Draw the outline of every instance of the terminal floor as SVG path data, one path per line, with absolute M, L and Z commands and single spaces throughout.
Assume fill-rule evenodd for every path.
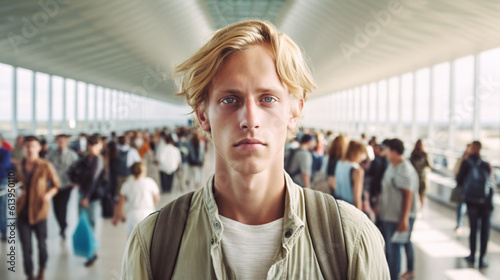
M 455 212 L 449 208 L 430 200 L 426 200 L 421 216 L 417 219 L 412 239 L 415 247 L 416 260 L 415 261 L 416 275 L 415 279 L 429 280 L 436 279 L 465 279 L 469 280 L 482 279 L 499 279 L 500 271 L 500 233 L 492 229 L 488 251 L 489 267 L 481 270 L 468 265 L 463 258 L 469 254 L 468 245 L 468 236 L 469 232 L 466 220 L 464 230 L 460 235 L 454 233 L 455 219 Z M 116 280 L 120 279 L 121 262 L 127 237 L 125 224 L 122 223 L 115 227 L 111 223 L 111 219 L 101 219 L 96 226 L 97 235 L 100 242 L 100 248 L 98 252 L 98 259 L 92 267 L 88 268 L 84 267 L 85 258 L 77 257 L 73 253 L 71 236 L 76 226 L 77 218 L 77 192 L 73 190 L 68 207 L 68 216 L 69 224 L 67 234 L 68 238 L 64 241 L 58 236 L 58 226 L 51 211 L 48 221 L 48 238 L 47 242 L 49 259 L 46 270 L 46 279 L 62 279 L 66 280 L 75 279 L 91 279 Z M 22 264 L 22 256 L 19 243 L 17 248 L 15 272 L 7 271 L 6 251 L 8 244 L 0 243 L 0 279 L 25 279 Z M 167 203 L 183 193 L 176 188 L 172 194 L 162 195 L 160 206 Z M 35 239 L 34 242 L 33 261 L 37 272 L 38 257 Z M 157 180 L 155 167 L 150 165 L 148 172 Z M 204 172 L 205 179 L 212 171 L 210 165 Z

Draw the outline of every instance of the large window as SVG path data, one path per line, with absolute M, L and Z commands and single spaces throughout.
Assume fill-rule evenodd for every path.
M 368 117 L 369 109 L 368 103 L 369 103 L 368 87 L 369 86 L 365 85 L 361 87 L 361 96 L 360 100 L 361 104 L 361 123 L 363 127 L 362 131 L 368 131 L 370 126 Z
M 36 92 L 36 102 L 35 106 L 36 112 L 35 119 L 37 124 L 35 134 L 38 135 L 48 135 L 49 106 L 49 81 L 50 77 L 46 74 L 37 72 L 36 75 L 36 84 L 35 88 Z
M 70 79 L 66 79 L 66 118 L 65 116 L 66 122 L 66 127 L 68 131 L 72 131 L 76 128 L 75 111 L 75 97 L 76 99 L 75 92 L 76 83 L 75 81 Z
M 31 128 L 32 112 L 33 98 L 32 100 L 33 80 L 33 71 L 21 68 L 17 68 L 17 107 L 18 129 L 19 133 L 29 133 Z
M 451 120 L 456 126 L 456 130 L 454 138 L 455 148 L 465 148 L 465 146 L 473 140 L 473 133 L 472 129 L 474 106 L 474 56 L 469 56 L 456 60 L 454 64 L 454 83 L 455 101 L 453 105 L 454 107 L 454 113 Z
M 388 133 L 387 128 L 385 125 L 387 117 L 387 103 L 388 87 L 387 80 L 383 80 L 378 83 L 377 102 L 376 100 L 377 107 L 376 105 L 377 111 L 377 117 L 378 127 L 376 132 L 380 137 L 380 133 L 384 135 Z
M 447 62 L 441 64 L 435 65 L 432 72 L 433 78 L 433 97 L 434 107 L 433 105 L 434 127 L 435 132 L 432 138 L 432 146 L 436 148 L 444 148 L 448 146 L 449 136 L 448 129 L 450 117 L 450 67 L 451 63 Z
M 397 137 L 398 128 L 400 105 L 399 107 L 400 93 L 400 77 L 394 77 L 389 79 L 388 86 L 388 116 L 389 130 L 386 137 Z
M 500 48 L 499 48 L 481 53 L 479 57 L 480 61 L 478 96 L 480 107 L 479 113 L 480 133 L 480 138 L 485 149 L 492 151 L 500 152 L 500 70 Z
M 430 96 L 430 72 L 429 68 L 425 68 L 416 72 L 415 77 L 415 93 L 416 101 L 415 108 L 416 110 L 415 115 L 416 119 L 417 131 L 416 138 L 420 138 L 425 139 L 428 137 L 428 129 L 430 110 L 429 112 Z
M 12 92 L 13 86 L 12 82 L 13 80 L 13 67 L 9 65 L 3 64 L 0 63 L 0 116 L 0 132 L 9 132 L 12 128 L 12 106 L 13 102 L 12 99 Z

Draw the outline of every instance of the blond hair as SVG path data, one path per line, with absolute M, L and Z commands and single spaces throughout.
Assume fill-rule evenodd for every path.
M 210 84 L 227 57 L 235 52 L 246 50 L 250 46 L 261 44 L 268 47 L 275 64 L 278 77 L 292 95 L 298 99 L 307 99 L 307 94 L 311 92 L 316 86 L 313 81 L 311 73 L 298 46 L 285 34 L 277 31 L 275 27 L 269 22 L 254 20 L 250 20 L 233 24 L 217 31 L 209 41 L 204 45 L 191 57 L 175 68 L 175 75 L 179 89 L 178 95 L 186 97 L 187 104 L 195 110 L 207 104 Z M 293 113 L 298 116 L 297 108 L 294 108 Z

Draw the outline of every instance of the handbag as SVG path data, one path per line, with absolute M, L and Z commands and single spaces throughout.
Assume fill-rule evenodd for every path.
M 452 190 L 450 200 L 452 202 L 459 203 L 463 202 L 463 197 L 462 199 L 463 191 L 463 187 L 458 185 Z
M 98 243 L 93 233 L 90 223 L 87 211 L 83 209 L 80 214 L 79 221 L 73 235 L 73 248 L 75 255 L 84 257 L 90 259 L 94 257 L 98 247 Z

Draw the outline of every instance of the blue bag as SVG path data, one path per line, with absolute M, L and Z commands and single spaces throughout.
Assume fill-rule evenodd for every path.
M 73 247 L 75 255 L 85 257 L 89 259 L 93 258 L 98 247 L 98 243 L 92 231 L 92 228 L 90 224 L 88 214 L 86 210 L 82 210 L 80 214 L 79 221 L 73 235 Z

